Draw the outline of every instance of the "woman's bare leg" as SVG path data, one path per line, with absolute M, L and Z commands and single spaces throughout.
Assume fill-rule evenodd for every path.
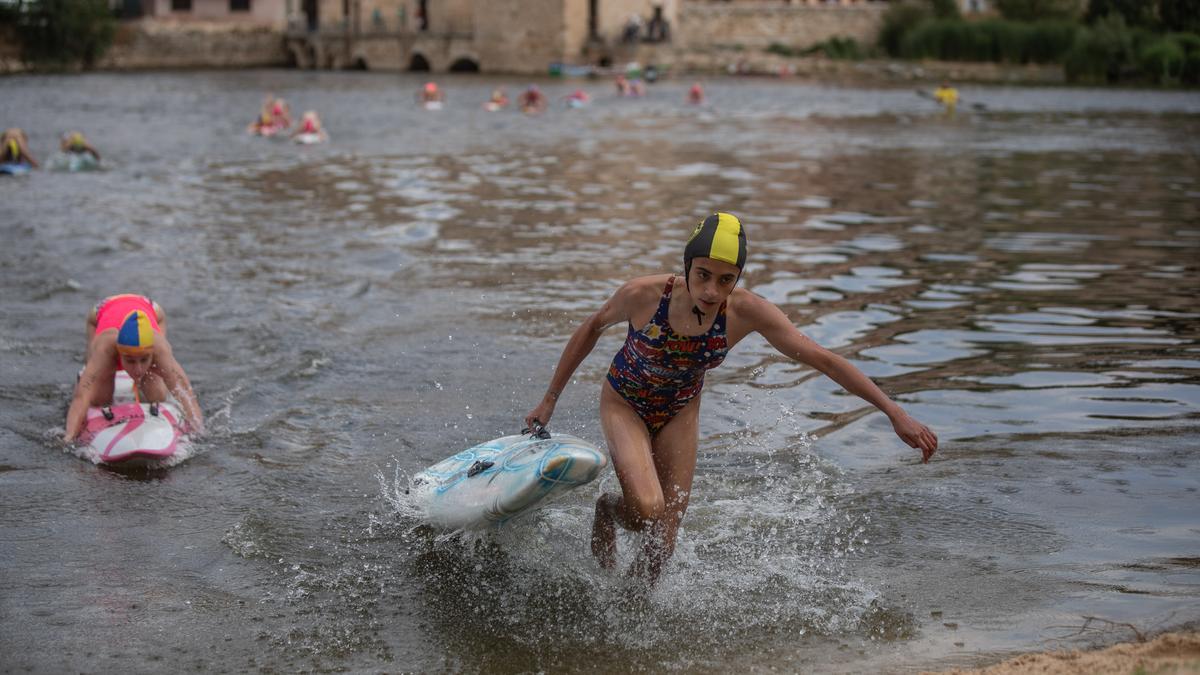
M 674 417 L 655 437 L 651 446 L 656 475 L 664 497 L 664 513 L 645 531 L 642 548 L 630 569 L 630 575 L 644 579 L 650 586 L 656 582 L 665 564 L 673 554 L 679 527 L 688 506 L 696 464 L 700 397 L 698 395 Z
M 592 551 L 603 568 L 611 568 L 615 563 L 615 523 L 628 530 L 641 531 L 660 518 L 665 507 L 665 502 L 652 455 L 651 439 L 643 421 L 623 399 L 605 381 L 600 398 L 600 419 L 616 474 L 622 489 L 622 495 L 604 494 L 597 501 L 593 526 Z

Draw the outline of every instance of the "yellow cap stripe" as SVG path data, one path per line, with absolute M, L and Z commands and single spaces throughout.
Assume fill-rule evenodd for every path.
M 727 213 L 719 213 L 717 226 L 713 236 L 709 258 L 737 265 L 740 251 L 739 242 L 739 236 L 741 228 L 739 219 Z

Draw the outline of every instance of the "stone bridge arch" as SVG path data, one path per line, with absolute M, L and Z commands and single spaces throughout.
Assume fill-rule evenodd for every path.
M 488 66 L 482 62 L 471 34 L 444 33 L 440 34 L 382 33 L 359 35 L 333 31 L 289 35 L 286 46 L 298 68 L 306 69 L 340 69 L 344 68 L 373 69 L 418 72 L 479 72 Z

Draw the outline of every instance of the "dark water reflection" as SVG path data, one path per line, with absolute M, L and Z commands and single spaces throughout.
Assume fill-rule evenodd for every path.
M 1093 615 L 1150 629 L 1197 620 L 1197 549 L 1200 187 L 1195 96 L 1166 93 L 1001 89 L 964 90 L 987 110 L 945 118 L 907 90 L 854 90 L 760 81 L 712 81 L 708 108 L 683 108 L 684 81 L 660 84 L 644 102 L 612 100 L 598 83 L 592 108 L 534 118 L 479 111 L 492 80 L 450 80 L 451 107 L 436 116 L 413 110 L 409 77 L 266 72 L 10 79 L 0 111 L 44 149 L 67 127 L 83 128 L 112 161 L 109 170 L 86 174 L 41 173 L 2 182 L 4 247 L 0 448 L 0 648 L 13 668 L 143 671 L 176 665 L 214 670 L 730 670 L 898 670 L 972 662 L 983 654 L 1043 647 Z M 872 408 L 750 338 L 708 380 L 695 496 L 671 571 L 648 600 L 597 570 L 587 554 L 590 488 L 490 539 L 465 542 L 418 529 L 402 497 L 407 474 L 465 445 L 510 432 L 541 391 L 568 332 L 628 276 L 680 268 L 681 241 L 697 218 L 717 208 L 737 212 L 749 226 L 752 250 L 746 285 L 780 305 L 812 337 L 846 355 L 940 434 L 944 451 L 923 467 Z M 184 464 L 137 477 L 97 469 L 54 443 L 79 358 L 85 309 L 103 294 L 148 290 L 169 310 L 175 346 L 208 412 L 212 433 Z M 240 130 L 267 88 L 323 113 L 335 143 L 312 148 L 242 137 Z M 599 380 L 622 336 L 609 330 L 560 405 L 555 427 L 600 441 L 595 411 Z M 1116 631 L 1082 636 L 1102 641 L 1129 637 Z M 575 85 L 548 84 L 552 97 Z

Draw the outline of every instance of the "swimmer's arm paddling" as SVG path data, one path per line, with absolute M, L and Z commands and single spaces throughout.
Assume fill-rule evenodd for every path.
M 101 161 L 101 156 L 99 152 L 89 143 L 84 143 L 84 150 L 92 155 L 97 162 Z
M 576 369 L 595 347 L 601 334 L 610 326 L 629 321 L 634 309 L 646 302 L 648 288 L 651 295 L 655 294 L 653 283 L 647 284 L 646 279 L 658 279 L 655 277 L 645 277 L 628 281 L 610 297 L 599 310 L 583 321 L 574 332 L 563 350 L 548 388 L 540 403 L 525 416 L 525 424 L 531 429 L 535 421 L 547 425 L 553 413 L 559 397 Z
M 164 310 L 157 301 L 152 301 L 152 306 L 155 312 L 157 323 L 158 321 L 158 329 L 164 338 L 167 336 L 167 317 Z
M 164 335 L 162 340 L 156 342 L 154 348 L 155 355 L 154 362 L 154 369 L 162 378 L 164 384 L 168 390 L 182 406 L 189 426 L 189 433 L 198 434 L 203 434 L 204 430 L 202 412 L 187 376 L 180 364 L 175 360 L 169 343 Z
M 22 158 L 34 168 L 40 168 L 39 164 L 31 154 L 27 144 L 23 138 L 18 138 L 19 149 L 22 155 Z
M 752 326 L 780 353 L 815 368 L 855 395 L 870 403 L 888 416 L 898 437 L 911 447 L 921 449 L 923 462 L 927 462 L 937 449 L 938 440 L 933 431 L 910 416 L 897 404 L 885 395 L 874 382 L 844 358 L 824 348 L 800 332 L 777 306 L 754 294 L 748 294 L 750 298 L 747 307 Z
M 67 413 L 65 426 L 64 441 L 68 443 L 74 442 L 86 423 L 87 410 L 91 403 L 93 389 L 98 379 L 104 375 L 102 362 L 102 358 L 89 358 L 76 384 L 73 397 Z
M 98 320 L 96 309 L 94 306 L 89 313 L 86 322 L 85 346 L 86 344 L 89 352 L 90 350 L 91 343 L 95 335 Z

